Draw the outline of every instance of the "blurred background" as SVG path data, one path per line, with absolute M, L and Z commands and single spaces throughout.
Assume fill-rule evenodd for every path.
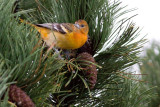
M 132 70 L 137 71 L 139 71 L 136 73 L 146 74 L 146 76 L 142 76 L 142 79 L 146 81 L 147 82 L 146 87 L 147 88 L 154 87 L 153 92 L 154 93 L 156 93 L 156 96 L 152 98 L 148 106 L 149 107 L 160 107 L 160 77 L 159 79 L 160 73 L 160 41 L 160 26 L 159 28 L 160 22 L 160 0 L 152 0 L 154 1 L 148 0 L 124 0 L 122 1 L 124 5 L 129 5 L 126 7 L 131 8 L 136 8 L 137 10 L 130 13 L 139 14 L 132 20 L 137 23 L 135 24 L 141 27 L 139 28 L 142 28 L 141 35 L 139 36 L 143 36 L 146 35 L 146 37 L 148 40 L 143 49 L 141 56 L 142 61 L 139 65 L 133 66 Z

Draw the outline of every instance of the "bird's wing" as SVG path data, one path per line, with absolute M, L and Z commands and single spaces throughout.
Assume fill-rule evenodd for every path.
M 71 26 L 73 25 L 69 23 L 61 23 L 63 24 L 55 23 L 45 23 L 43 24 L 36 24 L 36 26 L 47 28 L 61 33 L 64 34 L 66 34 L 73 31 Z

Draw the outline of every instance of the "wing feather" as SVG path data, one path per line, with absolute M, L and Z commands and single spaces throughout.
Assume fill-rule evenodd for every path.
M 72 32 L 72 28 L 71 28 L 69 23 L 61 23 L 63 24 L 55 23 L 46 23 L 42 24 L 36 24 L 36 26 L 42 27 L 53 30 L 59 32 L 63 34 L 65 34 L 69 32 Z

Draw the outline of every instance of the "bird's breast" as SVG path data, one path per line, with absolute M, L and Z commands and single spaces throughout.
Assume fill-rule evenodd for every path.
M 87 40 L 87 35 L 80 34 L 78 33 L 72 33 L 74 32 L 67 34 L 66 35 L 62 35 L 58 36 L 57 43 L 57 47 L 64 49 L 77 49 L 83 46 Z

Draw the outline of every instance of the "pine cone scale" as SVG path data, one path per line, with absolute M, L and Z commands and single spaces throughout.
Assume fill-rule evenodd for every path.
M 30 98 L 25 92 L 15 85 L 11 85 L 9 89 L 9 101 L 12 101 L 10 102 L 17 103 L 15 104 L 19 107 L 35 107 L 35 106 L 31 99 Z

